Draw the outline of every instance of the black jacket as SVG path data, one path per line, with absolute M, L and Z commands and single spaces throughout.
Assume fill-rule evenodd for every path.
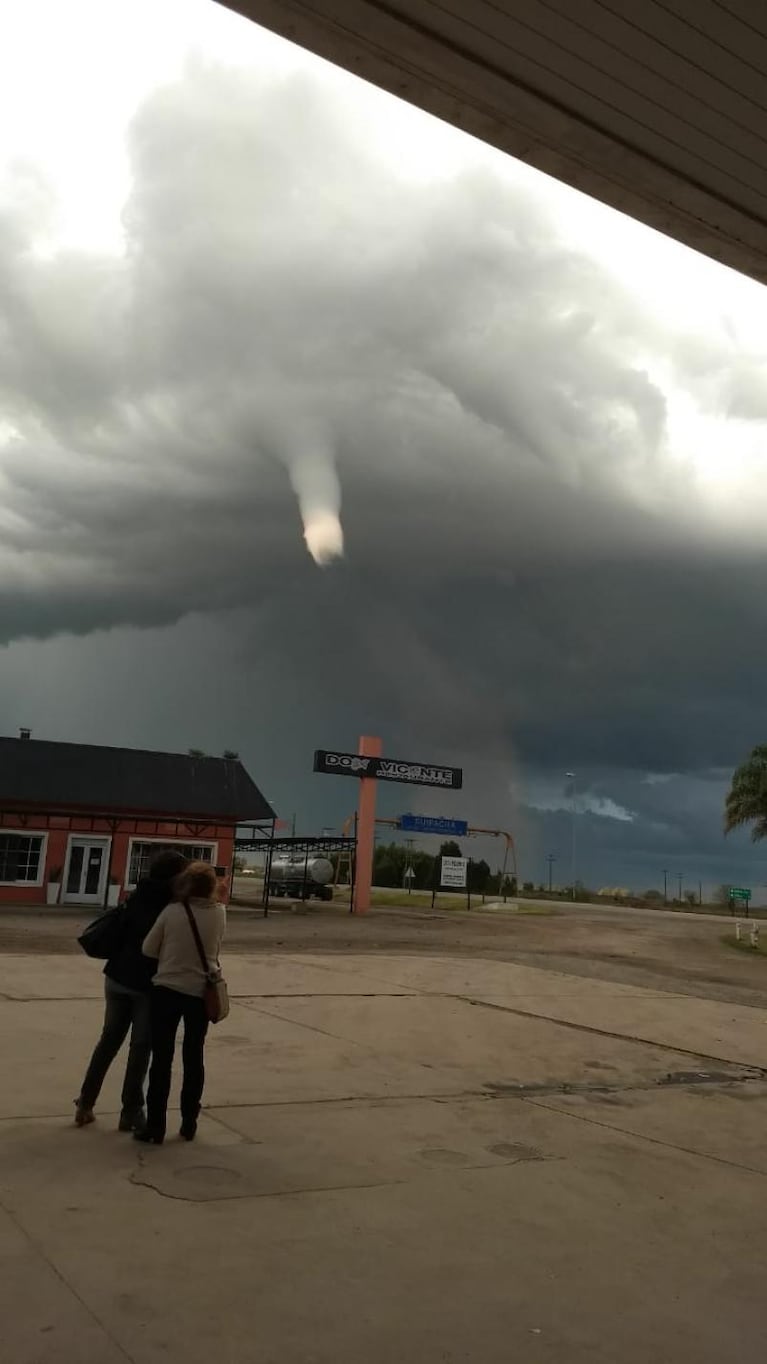
M 104 974 L 116 983 L 133 990 L 149 990 L 157 963 L 142 954 L 142 943 L 161 912 L 172 899 L 171 887 L 167 881 L 147 879 L 141 881 L 134 892 L 120 909 L 121 923 L 121 948 L 105 963 Z

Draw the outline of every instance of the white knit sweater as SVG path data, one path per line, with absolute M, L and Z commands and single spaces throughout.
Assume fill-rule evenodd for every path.
M 144 955 L 158 959 L 158 969 L 153 978 L 153 984 L 195 996 L 203 996 L 206 979 L 194 937 L 183 903 L 171 902 L 161 913 L 144 940 L 142 948 Z M 191 899 L 190 904 L 208 961 L 210 970 L 216 970 L 226 922 L 226 913 L 223 905 L 200 899 Z

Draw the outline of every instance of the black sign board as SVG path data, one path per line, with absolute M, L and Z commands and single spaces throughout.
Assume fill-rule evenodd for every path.
M 425 764 L 379 757 L 367 757 L 356 754 L 317 750 L 314 757 L 314 771 L 326 774 L 373 778 L 379 780 L 456 790 L 462 787 L 462 769 L 430 764 Z

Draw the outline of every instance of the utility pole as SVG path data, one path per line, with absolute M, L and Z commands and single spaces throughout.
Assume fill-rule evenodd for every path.
M 553 863 L 557 860 L 554 854 L 548 854 L 546 858 L 548 865 L 548 887 L 549 893 L 552 893 L 553 885 Z
M 668 903 L 667 883 L 668 871 L 667 869 L 663 869 L 664 887 L 664 904 Z
M 678 878 L 679 890 L 679 902 L 681 906 L 682 900 L 683 873 L 677 873 Z
M 571 897 L 574 903 L 576 896 L 576 815 L 577 811 L 576 800 L 576 773 L 567 771 L 566 775 L 567 779 L 571 781 L 571 814 L 572 828 L 571 835 L 572 839 L 571 850 L 571 876 L 572 888 Z

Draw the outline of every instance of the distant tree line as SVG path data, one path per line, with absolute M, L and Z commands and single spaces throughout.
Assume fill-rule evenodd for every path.
M 395 843 L 376 845 L 373 864 L 373 884 L 383 888 L 407 888 L 409 883 L 413 889 L 430 890 L 435 886 L 435 879 L 438 875 L 437 861 L 439 857 L 463 857 L 460 845 L 451 840 L 442 844 L 437 855 L 417 849 L 410 849 Z M 468 870 L 468 886 L 473 894 L 497 895 L 502 892 L 502 874 L 500 870 L 493 872 L 485 859 L 470 860 Z M 506 894 L 516 894 L 516 884 L 513 877 L 506 875 Z M 412 868 L 412 877 L 407 876 L 408 868 Z

